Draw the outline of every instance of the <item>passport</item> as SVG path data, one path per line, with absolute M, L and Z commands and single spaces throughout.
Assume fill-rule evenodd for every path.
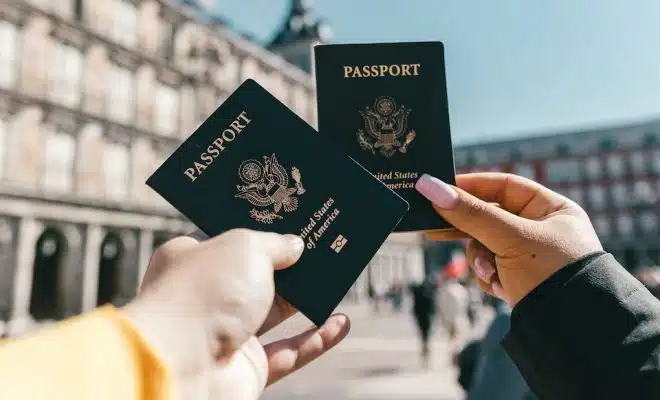
M 408 210 L 407 202 L 374 177 L 337 147 L 323 139 L 315 130 L 253 80 L 247 80 L 148 178 L 147 184 L 209 236 L 214 236 L 235 228 L 240 228 L 298 235 L 305 241 L 305 250 L 297 263 L 288 269 L 276 271 L 274 276 L 276 292 L 318 326 L 328 318 L 385 240 Z
M 455 184 L 455 173 L 448 107 L 445 71 L 444 48 L 442 42 L 417 42 L 412 43 L 354 44 L 319 45 L 314 47 L 319 132 L 325 137 L 338 144 L 354 159 L 401 196 L 410 204 L 410 210 L 397 227 L 396 232 L 427 231 L 449 229 L 450 225 L 437 215 L 429 201 L 421 196 L 414 188 L 416 181 L 426 172 L 450 184 Z

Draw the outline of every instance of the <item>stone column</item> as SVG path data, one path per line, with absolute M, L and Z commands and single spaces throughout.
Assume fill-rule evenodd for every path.
M 14 280 L 14 292 L 12 316 L 13 327 L 11 332 L 21 331 L 26 327 L 29 320 L 29 311 L 33 269 L 35 254 L 36 243 L 40 234 L 43 229 L 43 225 L 34 219 L 25 217 L 19 223 L 16 262 Z
M 139 288 L 148 266 L 153 252 L 154 238 L 153 231 L 144 230 L 140 232 L 139 241 L 139 250 L 138 279 L 137 286 L 139 290 Z
M 86 229 L 85 240 L 83 268 L 82 310 L 83 313 L 96 307 L 97 294 L 98 288 L 98 278 L 100 262 L 100 252 L 104 234 L 104 230 L 98 225 L 88 225 Z
M 13 301 L 13 289 L 17 253 L 18 219 L 11 217 L 0 217 L 0 320 L 6 321 L 10 320 Z

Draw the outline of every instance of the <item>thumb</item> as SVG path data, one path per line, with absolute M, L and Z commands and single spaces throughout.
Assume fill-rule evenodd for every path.
M 495 253 L 502 251 L 509 247 L 512 240 L 516 240 L 524 226 L 525 220 L 493 204 L 488 203 L 459 188 L 455 187 L 425 173 L 417 182 L 415 187 L 417 191 L 433 203 L 435 209 L 446 221 L 457 229 L 473 237 Z
M 283 234 L 245 229 L 233 229 L 210 240 L 212 241 L 216 240 L 228 245 L 250 250 L 263 252 L 272 264 L 275 270 L 284 269 L 289 267 L 296 263 L 302 254 L 305 246 L 304 242 L 299 236 L 291 234 Z

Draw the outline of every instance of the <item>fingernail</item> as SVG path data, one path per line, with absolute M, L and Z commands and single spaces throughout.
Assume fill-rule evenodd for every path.
M 495 268 L 490 262 L 480 256 L 476 256 L 474 263 L 474 268 L 475 272 L 480 279 L 486 282 L 490 283 L 492 277 L 495 272 Z
M 506 296 L 503 288 L 501 284 L 501 283 L 496 281 L 491 284 L 491 287 L 494 295 L 499 298 L 506 301 Z
M 427 174 L 423 174 L 418 180 L 415 185 L 415 189 L 426 198 L 439 207 L 445 209 L 452 209 L 458 200 L 458 194 L 451 186 L 436 178 Z
M 289 234 L 285 236 L 287 236 L 287 240 L 289 240 L 291 248 L 295 253 L 299 253 L 303 251 L 304 247 L 304 242 L 300 237 L 296 235 Z

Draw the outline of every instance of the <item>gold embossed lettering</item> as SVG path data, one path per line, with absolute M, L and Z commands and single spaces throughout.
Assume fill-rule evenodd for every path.
M 357 66 L 343 66 L 344 78 L 350 79 L 351 78 L 373 78 L 390 76 L 392 77 L 415 76 L 420 75 L 421 64 L 416 63 L 414 64 L 380 64 Z
M 349 78 L 349 74 L 351 74 L 353 68 L 350 66 L 344 66 L 344 78 Z
M 219 136 L 215 137 L 209 146 L 206 147 L 205 151 L 199 154 L 198 160 L 193 162 L 192 166 L 185 169 L 183 174 L 193 182 L 211 165 L 218 156 L 228 148 L 229 144 L 236 140 L 239 134 L 243 132 L 250 123 L 251 119 L 247 115 L 246 111 L 243 111 L 230 123 L 228 127 L 221 132 Z

